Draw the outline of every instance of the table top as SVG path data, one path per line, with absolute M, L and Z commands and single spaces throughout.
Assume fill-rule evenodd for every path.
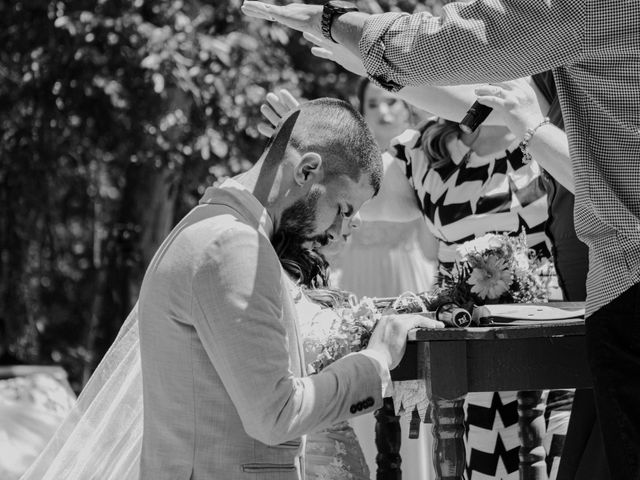
M 407 340 L 416 342 L 435 341 L 476 340 L 506 340 L 520 338 L 547 337 L 577 335 L 585 335 L 585 324 L 583 319 L 547 321 L 534 325 L 507 325 L 480 327 L 434 329 L 416 329 L 409 332 Z
M 57 377 L 63 377 L 66 379 L 67 375 L 65 371 L 62 367 L 54 365 L 7 365 L 5 366 L 0 366 L 0 379 L 3 379 L 38 374 L 48 374 Z
M 408 340 L 416 342 L 449 341 L 480 340 L 504 340 L 543 337 L 576 336 L 585 335 L 585 325 L 584 318 L 579 317 L 569 319 L 553 320 L 510 319 L 493 323 L 485 326 L 477 327 L 432 329 L 416 329 L 409 332 Z M 569 310 L 583 308 L 584 302 L 552 302 L 547 305 Z

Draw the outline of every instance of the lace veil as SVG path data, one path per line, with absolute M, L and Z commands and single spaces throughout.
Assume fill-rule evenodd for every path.
M 138 326 L 137 303 L 123 325 L 117 337 L 82 392 L 77 402 L 41 454 L 20 480 L 137 480 L 139 476 L 139 464 L 142 441 L 143 401 Z

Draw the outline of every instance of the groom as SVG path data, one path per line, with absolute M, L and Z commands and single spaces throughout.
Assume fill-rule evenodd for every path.
M 305 365 L 294 304 L 271 240 L 276 233 L 326 241 L 340 241 L 348 236 L 359 207 L 379 190 L 382 174 L 381 158 L 370 131 L 359 114 L 343 101 L 320 99 L 304 104 L 287 118 L 257 163 L 246 173 L 207 190 L 200 203 L 179 224 L 160 247 L 145 275 L 139 302 L 140 343 L 144 394 L 144 429 L 141 462 L 141 480 L 303 479 L 304 434 L 379 408 L 389 380 L 389 371 L 401 360 L 408 330 L 417 326 L 434 327 L 438 323 L 418 316 L 384 316 L 376 328 L 366 350 L 343 357 L 317 375 L 305 377 Z

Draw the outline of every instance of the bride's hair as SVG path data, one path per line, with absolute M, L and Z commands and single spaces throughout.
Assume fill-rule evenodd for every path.
M 429 162 L 430 168 L 439 169 L 447 166 L 452 163 L 451 154 L 447 145 L 450 139 L 460 135 L 459 123 L 440 118 L 428 119 L 424 124 L 419 127 L 421 134 L 421 145 L 424 153 Z
M 329 265 L 324 256 L 315 250 L 304 246 L 304 240 L 297 236 L 282 232 L 277 232 L 274 236 L 272 243 L 276 252 L 285 271 L 300 284 L 308 288 L 324 288 L 329 286 Z
M 344 291 L 330 287 L 329 282 L 329 264 L 324 256 L 319 252 L 304 245 L 304 240 L 294 236 L 280 233 L 276 233 L 273 240 L 274 247 L 284 269 L 297 283 L 305 288 L 305 294 L 315 302 L 329 308 L 338 308 L 348 305 L 349 292 Z

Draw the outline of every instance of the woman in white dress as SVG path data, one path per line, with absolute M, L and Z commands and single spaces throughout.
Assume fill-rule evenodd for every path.
M 332 334 L 332 326 L 336 333 L 340 323 L 339 310 L 348 305 L 348 293 L 333 289 L 328 289 L 328 263 L 319 250 L 327 254 L 336 253 L 345 246 L 343 242 L 336 242 L 325 246 L 304 244 L 297 239 L 285 238 L 275 238 L 274 245 L 284 269 L 288 273 L 291 280 L 290 286 L 296 306 L 307 365 L 312 363 L 317 357 L 316 346 Z M 348 422 L 344 421 L 320 432 L 308 434 L 305 453 L 305 472 L 307 480 L 368 480 L 372 477 L 356 434 Z

